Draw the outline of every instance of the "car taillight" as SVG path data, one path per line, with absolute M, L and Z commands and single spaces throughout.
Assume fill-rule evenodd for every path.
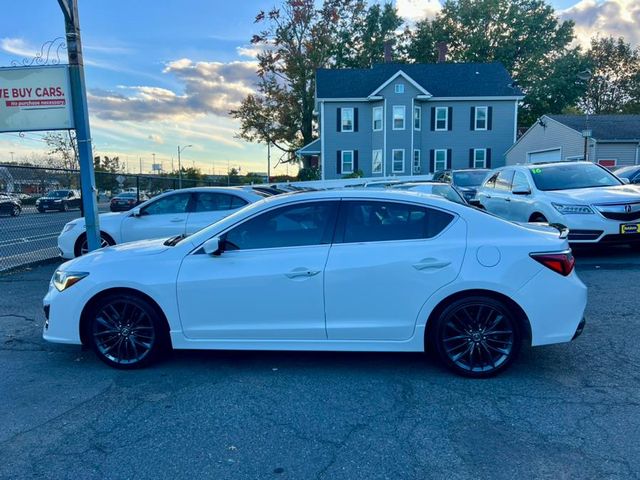
M 553 253 L 531 253 L 530 255 L 532 258 L 546 267 L 564 276 L 567 276 L 574 270 L 575 260 L 570 250 L 569 252 Z

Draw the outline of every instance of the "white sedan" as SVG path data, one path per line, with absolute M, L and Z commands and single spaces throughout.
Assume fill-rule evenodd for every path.
M 234 187 L 200 187 L 171 191 L 153 198 L 126 212 L 118 213 L 106 213 L 99 216 L 101 243 L 103 247 L 128 242 L 145 239 L 164 238 L 175 235 L 193 233 L 215 222 L 246 205 L 263 199 L 264 195 L 246 189 Z M 58 238 L 58 245 L 62 258 L 69 259 L 85 254 L 88 250 L 84 218 L 78 218 L 66 224 Z
M 546 222 L 562 224 L 569 228 L 569 242 L 577 244 L 628 244 L 640 248 L 640 189 L 624 183 L 602 166 L 589 162 L 556 162 L 552 163 L 507 166 L 497 170 L 487 178 L 477 193 L 477 199 L 486 210 L 509 220 L 525 222 Z
M 570 341 L 582 331 L 587 291 L 573 269 L 574 261 L 563 234 L 549 226 L 521 226 L 435 196 L 412 192 L 371 190 L 335 190 L 278 196 L 254 203 L 191 236 L 133 243 L 101 249 L 63 264 L 54 274 L 43 304 L 47 318 L 43 334 L 46 341 L 89 345 L 105 363 L 118 368 L 135 368 L 149 363 L 167 349 L 325 350 L 342 351 L 422 351 L 433 348 L 446 366 L 460 374 L 478 378 L 494 375 L 511 365 L 523 341 L 536 346 Z

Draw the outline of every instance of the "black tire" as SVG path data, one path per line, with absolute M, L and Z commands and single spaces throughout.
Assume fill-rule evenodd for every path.
M 68 209 L 68 204 L 65 202 L 63 202 L 60 209 L 61 212 L 68 212 L 69 208 Z
M 494 376 L 505 370 L 517 357 L 521 348 L 522 338 L 520 323 L 515 312 L 502 302 L 489 297 L 473 296 L 455 301 L 446 307 L 435 320 L 435 327 L 432 331 L 432 343 L 441 362 L 449 369 L 458 375 L 474 378 L 486 378 Z
M 75 257 L 81 256 L 87 253 L 88 249 L 86 233 L 83 233 L 76 241 L 74 249 L 74 253 Z M 108 235 L 101 231 L 100 236 L 101 244 L 101 248 L 106 248 L 104 247 L 115 245 L 115 241 Z
M 548 221 L 544 215 L 537 213 L 535 215 L 534 213 L 530 219 L 530 222 L 535 222 L 548 223 Z
M 140 296 L 133 294 L 113 293 L 98 300 L 90 311 L 86 327 L 85 337 L 90 347 L 101 361 L 112 367 L 120 369 L 135 369 L 144 367 L 159 359 L 169 348 L 170 343 L 168 332 L 161 314 L 153 304 Z
M 11 216 L 15 217 L 21 214 L 21 207 L 17 205 L 14 205 L 11 211 Z

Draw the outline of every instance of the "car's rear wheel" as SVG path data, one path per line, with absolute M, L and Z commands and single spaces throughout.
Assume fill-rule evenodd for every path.
M 155 360 L 165 351 L 168 344 L 168 337 L 164 323 L 155 306 L 143 298 L 132 294 L 112 294 L 100 299 L 94 306 L 90 314 L 86 336 L 92 349 L 101 360 L 110 366 L 122 369 L 131 369 L 143 367 Z
M 17 216 L 21 213 L 21 209 L 18 205 L 14 205 L 11 211 L 11 216 Z
M 484 378 L 494 376 L 508 367 L 518 355 L 522 339 L 518 317 L 502 302 L 492 298 L 479 296 L 460 299 L 447 306 L 436 320 L 433 342 L 440 360 L 451 370 L 459 375 L 476 378 Z
M 89 250 L 86 234 L 83 233 L 76 243 L 75 252 L 75 257 L 85 255 Z M 111 237 L 101 232 L 100 237 L 100 248 L 111 246 L 116 244 Z

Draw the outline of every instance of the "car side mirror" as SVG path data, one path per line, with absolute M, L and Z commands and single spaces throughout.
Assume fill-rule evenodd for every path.
M 203 245 L 203 251 L 208 255 L 220 255 L 223 251 L 224 241 L 218 237 L 214 237 L 206 241 Z
M 512 192 L 515 195 L 529 195 L 531 194 L 531 190 L 528 188 L 515 188 L 517 189 L 513 189 Z
M 137 207 L 132 209 L 131 214 L 134 217 L 139 217 L 141 216 L 141 212 L 140 208 Z
M 623 177 L 619 177 L 620 180 L 625 184 L 630 184 L 630 180 L 627 178 Z

